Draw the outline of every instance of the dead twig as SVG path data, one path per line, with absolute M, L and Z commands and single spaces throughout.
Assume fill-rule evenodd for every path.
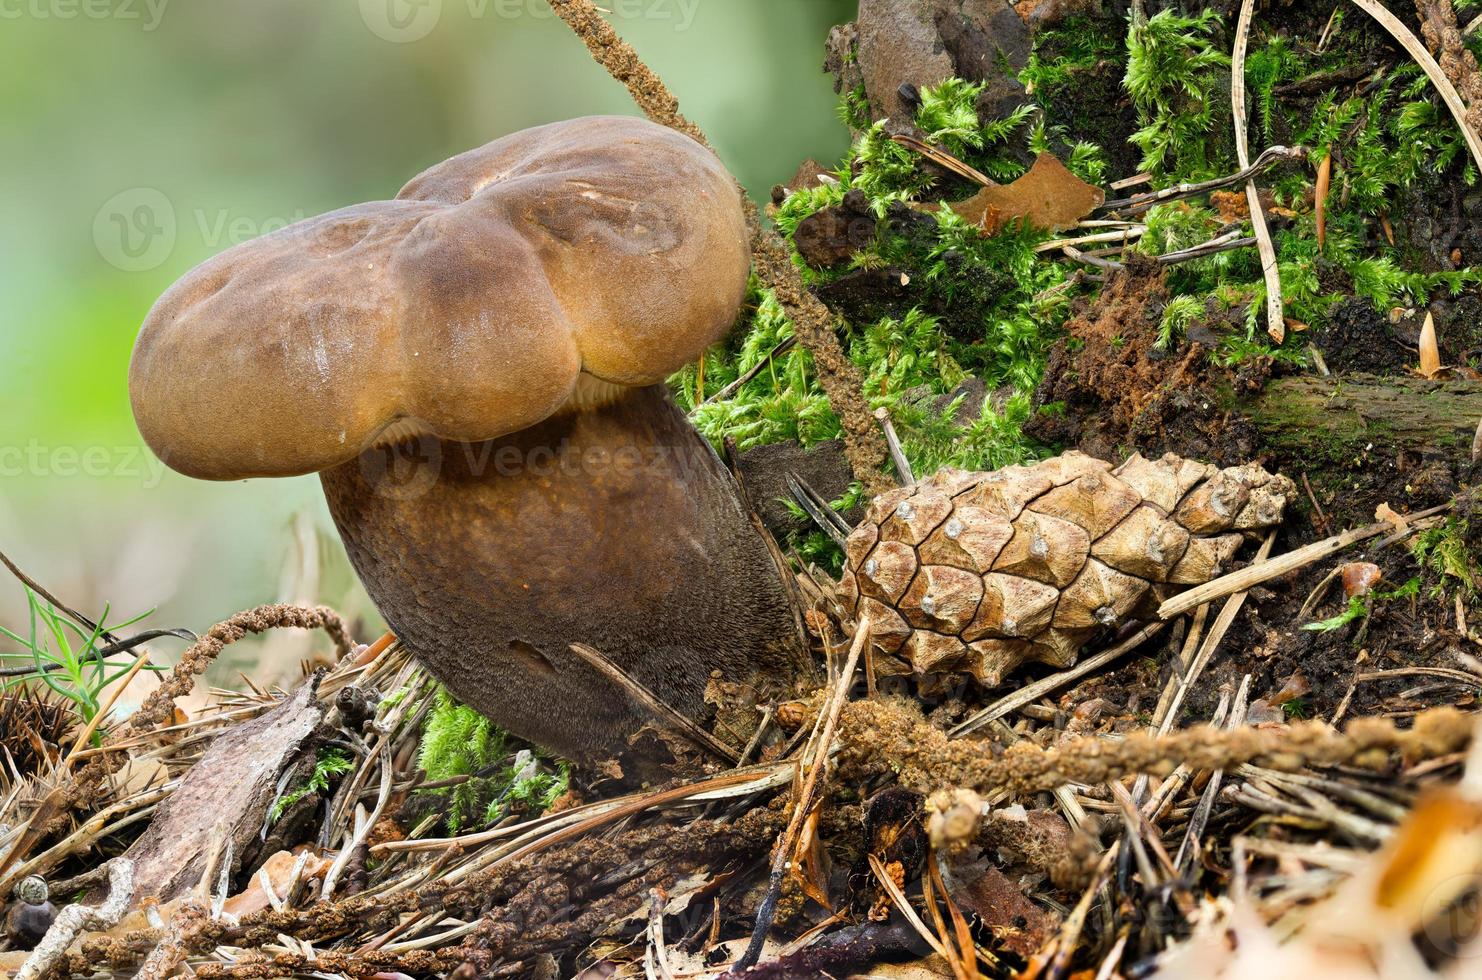
M 1074 667 L 1024 686 L 973 715 L 950 730 L 949 736 L 955 739 L 967 735 L 992 722 L 1108 664 L 1155 636 L 1167 626 L 1166 622 L 1155 622 L 1145 626 L 1136 633 L 1110 648 L 1080 662 Z
M 59 913 L 46 934 L 26 960 L 16 975 L 15 980 L 39 980 L 48 975 L 66 955 L 73 942 L 84 930 L 106 930 L 117 924 L 132 900 L 134 888 L 132 861 L 126 858 L 115 858 L 109 864 L 110 891 L 106 899 L 97 907 L 76 903 L 68 906 Z
M 758 910 L 756 923 L 746 950 L 731 968 L 728 975 L 739 975 L 757 964 L 774 917 L 786 869 L 805 819 L 813 806 L 821 774 L 827 764 L 828 755 L 851 682 L 865 647 L 870 642 L 871 624 L 869 617 L 864 615 L 859 622 L 845 666 L 831 695 L 825 722 L 819 734 L 806 777 L 796 798 L 788 825 L 775 847 L 767 890 Z
M 708 404 L 728 399 L 754 378 L 777 358 L 792 349 L 796 344 L 797 340 L 796 336 L 789 336 L 781 341 L 747 371 L 712 395 L 704 400 L 701 404 Z
M 1274 244 L 1254 180 L 1249 178 L 1244 185 L 1255 239 L 1260 255 L 1266 290 L 1267 332 L 1276 344 L 1283 343 L 1286 333 L 1278 260 Z M 1231 101 L 1238 161 L 1243 169 L 1250 166 L 1245 83 L 1245 64 L 1249 33 L 1254 7 L 1254 0 L 1242 0 L 1236 31 L 1231 64 L 1232 77 Z M 1319 250 L 1323 232 L 1319 224 Z
M 739 758 L 737 753 L 676 709 L 664 702 L 647 687 L 595 648 L 582 643 L 572 643 L 569 648 L 587 663 L 625 691 L 659 721 L 681 733 L 699 747 L 732 765 L 738 764 Z
M 1359 542 L 1373 538 L 1393 529 L 1394 525 L 1386 520 L 1360 528 L 1353 529 L 1295 550 L 1273 559 L 1256 562 L 1245 568 L 1220 577 L 1170 598 L 1160 605 L 1157 615 L 1162 619 L 1169 619 L 1200 604 L 1240 592 L 1320 560 Z M 1453 503 L 1449 502 L 1408 516 L 1413 521 L 1442 513 L 1452 508 Z
M 1303 147 L 1278 146 L 1267 147 L 1252 163 L 1229 175 L 1195 183 L 1184 183 L 1122 199 L 1105 202 L 1098 210 L 1112 212 L 1139 212 L 1161 203 L 1198 195 L 1244 182 L 1268 168 L 1280 162 L 1304 159 L 1307 152 Z
M 917 481 L 903 447 L 893 425 L 888 409 L 882 406 L 875 411 L 875 416 L 882 428 L 891 457 L 903 486 L 910 487 L 915 485 Z
M 1258 240 L 1241 236 L 1237 229 L 1203 243 L 1182 250 L 1152 257 L 1157 264 L 1167 266 L 1195 260 L 1226 251 L 1248 247 Z M 1062 244 L 1063 252 L 1074 261 L 1113 271 L 1125 269 L 1124 263 L 1082 252 L 1070 244 Z
M 785 481 L 794 499 L 821 530 L 828 534 L 839 547 L 844 547 L 845 542 L 852 529 L 848 524 L 821 495 L 795 473 L 790 471 L 785 474 Z

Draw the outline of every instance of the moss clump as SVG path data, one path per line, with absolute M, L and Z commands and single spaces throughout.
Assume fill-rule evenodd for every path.
M 1220 83 L 1228 84 L 1229 57 L 1213 43 L 1222 21 L 1212 9 L 1187 18 L 1169 8 L 1144 21 L 1134 18 L 1127 36 L 1128 59 L 1124 84 L 1136 108 L 1141 128 L 1130 137 L 1143 153 L 1141 169 L 1177 180 L 1204 179 L 1229 169 L 1226 155 L 1211 144 L 1211 135 L 1230 131 L 1229 99 L 1220 97 Z
M 1479 568 L 1477 556 L 1469 543 L 1471 531 L 1469 519 L 1452 517 L 1420 533 L 1412 546 L 1412 555 L 1433 583 L 1433 591 L 1439 595 L 1449 588 L 1457 588 L 1469 600 L 1477 597 Z
M 492 824 L 517 807 L 538 812 L 550 806 L 567 788 L 570 773 L 564 763 L 555 771 L 541 765 L 540 759 L 528 749 L 513 750 L 510 738 L 485 717 L 453 698 L 446 690 L 439 688 L 424 726 L 418 764 L 432 783 L 467 777 L 455 785 L 417 791 L 418 796 L 441 802 L 448 831 L 454 834 L 475 819 L 480 825 Z
M 823 209 L 838 206 L 849 191 L 861 191 L 878 224 L 871 243 L 837 266 L 819 269 L 795 259 L 807 284 L 822 288 L 851 276 L 886 273 L 909 282 L 907 301 L 868 322 L 841 324 L 841 342 L 864 374 L 871 405 L 891 409 L 912 465 L 928 471 L 945 462 L 971 467 L 1028 455 L 1031 449 L 991 407 L 947 438 L 938 414 L 918 408 L 923 395 L 943 395 L 968 376 L 1025 394 L 1039 380 L 1050 330 L 1062 319 L 1061 299 L 1036 300 L 1037 294 L 1064 281 L 1068 266 L 1036 255 L 1033 249 L 1047 235 L 1020 227 L 986 238 L 947 208 L 928 212 L 915 206 L 970 197 L 972 185 L 922 167 L 918 155 L 890 139 L 882 123 L 865 128 L 831 181 L 792 192 L 772 215 L 780 231 L 790 238 L 804 220 Z M 819 389 L 806 351 L 796 348 L 777 358 L 729 399 L 701 403 L 762 361 L 793 329 L 769 294 L 757 293 L 745 333 L 737 340 L 706 355 L 703 380 L 695 367 L 673 379 L 681 404 L 692 411 L 695 424 L 712 439 L 733 438 L 742 448 L 792 438 L 808 445 L 839 435 L 838 423 Z M 1024 172 L 1034 106 L 1028 104 L 1003 120 L 981 120 L 975 105 L 983 87 L 954 79 L 923 91 L 915 122 L 931 141 L 997 179 L 1011 179 Z M 1077 164 L 1094 167 L 1093 152 L 1084 151 Z M 1028 403 L 1004 411 L 1023 413 Z

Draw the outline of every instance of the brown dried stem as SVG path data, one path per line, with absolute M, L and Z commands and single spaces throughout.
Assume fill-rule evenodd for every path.
M 1047 750 L 1021 741 L 996 758 L 972 740 L 954 740 L 925 721 L 915 705 L 897 698 L 855 702 L 845 708 L 842 726 L 840 765 L 898 774 L 899 783 L 922 794 L 949 787 L 968 787 L 983 793 L 1002 789 L 1014 797 L 1047 791 L 1067 783 L 1096 784 L 1138 773 L 1166 775 L 1182 764 L 1194 770 L 1229 769 L 1243 763 L 1258 761 L 1269 768 L 1287 770 L 1304 765 L 1370 764 L 1396 750 L 1409 760 L 1435 758 L 1458 750 L 1470 742 L 1475 721 L 1453 708 L 1437 708 L 1417 715 L 1412 729 L 1399 731 L 1389 719 L 1371 718 L 1354 721 L 1342 735 L 1319 722 L 1302 723 L 1283 730 L 1244 728 L 1226 731 L 1202 725 L 1159 738 L 1140 731 L 1117 741 L 1095 738 L 1076 739 Z
M 1475 57 L 1466 47 L 1457 23 L 1451 0 L 1415 0 L 1422 36 L 1443 72 L 1452 82 L 1466 105 L 1465 125 L 1475 133 L 1482 134 L 1482 72 Z

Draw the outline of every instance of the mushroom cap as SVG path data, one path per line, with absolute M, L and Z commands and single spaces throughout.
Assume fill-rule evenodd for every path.
M 454 441 L 479 442 L 530 427 L 605 385 L 652 385 L 698 356 L 733 325 L 745 295 L 750 262 L 747 228 L 735 182 L 710 150 L 669 128 L 631 117 L 586 117 L 518 132 L 436 165 L 408 183 L 394 200 L 365 203 L 321 215 L 231 248 L 191 270 L 159 299 L 142 325 L 129 372 L 135 418 L 146 441 L 168 466 L 193 477 L 221 480 L 308 474 L 351 460 L 383 437 L 423 434 Z

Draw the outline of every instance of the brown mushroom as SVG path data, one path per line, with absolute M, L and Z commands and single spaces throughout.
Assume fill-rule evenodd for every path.
M 649 716 L 569 647 L 578 642 L 595 648 L 672 707 L 695 719 L 706 715 L 705 688 L 713 670 L 733 680 L 788 676 L 803 656 L 781 579 L 719 459 L 670 400 L 662 380 L 725 335 L 739 314 L 749 275 L 748 237 L 735 183 L 710 151 L 671 129 L 627 117 L 591 117 L 521 131 L 439 164 L 411 181 L 395 199 L 349 207 L 237 246 L 195 268 L 162 296 L 143 325 L 133 356 L 129 386 L 139 430 L 164 462 L 189 476 L 219 480 L 318 474 L 353 565 L 394 631 L 453 693 L 519 735 L 585 761 L 616 750 Z

